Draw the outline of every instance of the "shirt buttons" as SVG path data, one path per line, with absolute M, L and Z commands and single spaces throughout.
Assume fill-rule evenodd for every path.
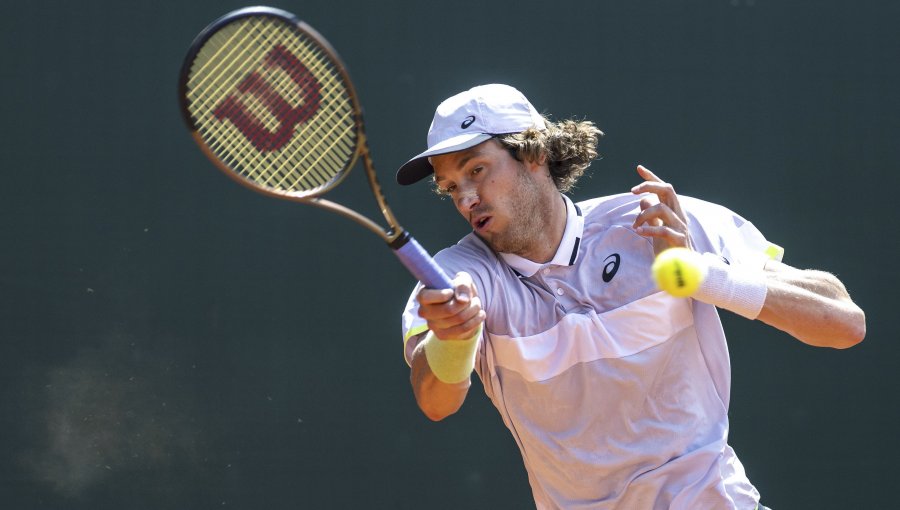
M 564 290 L 561 288 L 557 288 L 556 293 L 561 296 L 562 295 L 564 294 Z
M 549 268 L 543 268 L 541 272 L 545 275 L 549 274 L 550 271 Z

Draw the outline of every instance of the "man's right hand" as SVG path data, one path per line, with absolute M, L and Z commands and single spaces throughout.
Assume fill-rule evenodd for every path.
M 475 284 L 468 273 L 460 272 L 452 281 L 453 289 L 432 289 L 424 288 L 419 291 L 416 298 L 419 303 L 419 315 L 427 321 L 428 327 L 436 337 L 442 340 L 453 340 L 468 339 L 474 336 L 485 319 L 486 315 L 482 308 Z

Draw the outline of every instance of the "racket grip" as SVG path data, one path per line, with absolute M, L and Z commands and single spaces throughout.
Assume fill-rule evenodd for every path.
M 427 252 L 409 233 L 405 232 L 402 236 L 390 244 L 400 261 L 412 274 L 416 278 L 428 288 L 441 289 L 452 288 L 451 280 L 435 261 Z

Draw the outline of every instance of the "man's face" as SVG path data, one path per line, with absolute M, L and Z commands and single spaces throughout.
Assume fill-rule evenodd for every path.
M 433 157 L 431 162 L 435 170 L 434 178 L 437 186 L 451 197 L 457 210 L 469 223 L 477 235 L 496 251 L 516 254 L 525 257 L 531 252 L 538 233 L 545 228 L 544 220 L 550 207 L 546 192 L 542 187 L 551 181 L 538 179 L 539 164 L 518 162 L 498 141 L 491 139 L 470 149 Z

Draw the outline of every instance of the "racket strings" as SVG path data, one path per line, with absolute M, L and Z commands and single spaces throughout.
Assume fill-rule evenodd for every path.
M 339 160 L 327 151 L 334 150 L 334 144 L 323 150 L 319 145 L 327 139 L 317 135 L 318 131 L 310 129 L 307 123 L 298 135 L 298 139 L 313 141 L 319 139 L 318 143 L 312 147 L 305 147 L 299 144 L 292 153 L 283 152 L 285 162 L 291 162 L 302 150 L 306 157 L 297 162 L 307 169 L 295 176 L 294 183 L 285 186 L 285 180 L 292 177 L 292 173 L 286 170 L 283 163 L 276 171 L 270 172 L 270 176 L 260 183 L 267 186 L 279 188 L 294 188 L 303 180 L 313 176 L 312 182 L 313 186 L 301 185 L 301 189 L 313 187 L 324 184 L 337 172 L 341 170 L 345 162 Z M 322 72 L 327 61 L 323 59 L 321 50 L 314 47 L 300 46 L 298 39 L 294 38 L 288 40 L 293 45 L 290 49 L 293 54 L 303 55 L 306 62 L 311 60 L 319 64 L 309 70 L 327 78 L 326 85 L 331 85 L 326 90 L 338 91 L 334 86 L 334 73 Z M 322 156 L 331 156 L 333 171 L 322 173 L 325 168 L 321 166 Z M 256 36 L 266 37 L 271 34 L 266 33 L 269 27 L 257 22 L 255 28 Z M 317 154 L 321 156 L 311 164 L 303 160 Z M 352 113 L 352 109 L 344 115 L 341 120 L 347 120 Z M 321 122 L 333 122 L 333 118 L 322 117 Z M 280 180 L 273 184 L 272 179 L 282 176 Z M 258 165 L 261 158 L 257 157 L 253 163 Z M 352 145 L 346 153 L 350 154 L 353 149 Z M 258 152 L 256 156 L 262 156 L 262 152 Z M 341 134 L 346 135 L 346 130 Z
M 282 188 L 285 180 L 292 175 L 288 172 L 284 172 L 284 164 L 276 168 L 282 171 L 271 172 L 271 175 L 267 178 L 263 184 L 272 185 L 272 179 L 277 177 L 282 174 L 284 175 L 276 185 Z M 329 178 L 331 175 L 323 175 L 319 172 L 314 172 L 313 175 L 318 176 L 318 179 L 313 180 L 313 185 L 318 185 L 323 183 L 323 180 Z M 308 177 L 311 169 L 315 168 L 322 169 L 321 164 L 317 167 L 311 167 L 297 177 L 301 179 Z M 262 156 L 263 152 L 259 150 L 256 154 L 256 160 L 260 159 L 259 156 Z M 304 49 L 302 48 L 297 48 L 296 46 L 292 49 L 296 52 Z M 250 162 L 251 166 L 259 164 L 259 161 Z M 256 35 L 263 34 L 261 30 L 257 28 Z M 298 149 L 294 151 L 295 153 L 300 151 L 303 147 L 298 147 Z M 297 138 L 304 138 L 302 135 Z M 295 186 L 298 179 L 295 179 Z M 261 45 L 257 44 L 255 45 L 258 47 Z M 305 154 L 311 154 L 309 151 Z M 321 62 L 321 58 L 317 61 Z M 321 159 L 319 159 L 319 163 L 321 163 Z M 306 187 L 310 187 L 307 183 Z
M 213 152 L 228 166 L 257 185 L 285 191 L 309 192 L 329 185 L 354 160 L 358 136 L 354 103 L 340 71 L 329 56 L 315 41 L 292 25 L 276 19 L 249 18 L 228 25 L 215 34 L 198 53 L 188 84 L 188 100 L 202 137 Z

